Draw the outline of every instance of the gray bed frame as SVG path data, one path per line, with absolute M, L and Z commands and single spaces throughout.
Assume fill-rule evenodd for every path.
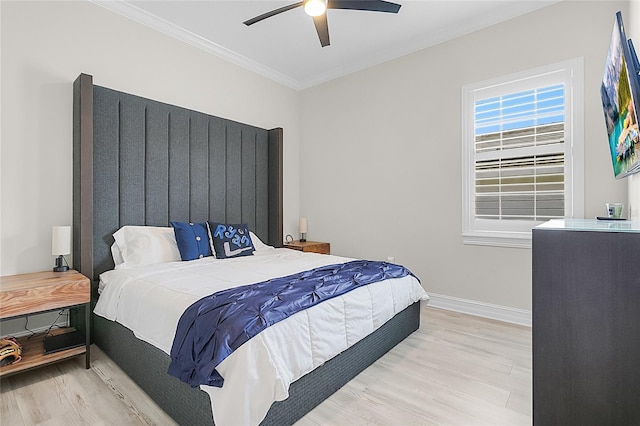
M 92 279 L 92 300 L 95 305 L 99 274 L 114 267 L 110 251 L 113 232 L 125 225 L 144 225 L 167 226 L 170 220 L 200 222 L 211 219 L 223 222 L 246 223 L 264 242 L 281 248 L 283 233 L 282 172 L 283 132 L 281 128 L 267 130 L 93 85 L 93 77 L 82 73 L 73 84 L 74 121 L 73 164 L 73 267 Z M 164 352 L 136 338 L 130 330 L 117 323 L 92 314 L 91 324 L 92 340 L 177 422 L 183 425 L 212 425 L 212 413 L 208 395 L 197 388 L 193 388 L 166 373 L 170 359 Z M 419 327 L 421 305 L 417 302 L 402 311 L 376 331 L 352 347 L 292 384 L 289 398 L 273 404 L 262 425 L 291 425 Z M 83 318 L 74 318 L 74 323 L 82 324 Z

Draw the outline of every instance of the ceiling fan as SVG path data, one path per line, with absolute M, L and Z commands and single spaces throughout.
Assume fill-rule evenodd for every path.
M 397 13 L 402 5 L 380 0 L 305 0 L 279 8 L 255 17 L 244 22 L 245 25 L 249 26 L 268 18 L 298 7 L 303 6 L 306 13 L 313 18 L 316 30 L 322 47 L 330 45 L 326 9 L 344 9 L 393 13 Z

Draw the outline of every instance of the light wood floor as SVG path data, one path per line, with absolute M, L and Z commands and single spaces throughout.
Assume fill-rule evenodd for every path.
M 476 317 L 427 307 L 423 303 L 421 328 L 299 421 L 296 426 L 338 425 L 531 425 L 531 329 Z M 0 422 L 3 426 L 26 425 L 169 425 L 176 424 L 97 348 L 92 346 L 92 369 L 84 370 L 82 357 L 3 379 L 0 383 Z

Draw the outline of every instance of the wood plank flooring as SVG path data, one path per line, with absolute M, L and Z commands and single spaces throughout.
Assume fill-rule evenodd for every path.
M 428 307 L 422 306 L 421 328 L 299 421 L 296 426 L 339 425 L 531 425 L 531 328 L 524 327 Z M 0 422 L 3 426 L 40 425 L 175 425 L 173 421 L 105 355 L 95 345 L 92 349 L 92 368 L 85 371 L 82 357 L 2 379 L 0 383 Z

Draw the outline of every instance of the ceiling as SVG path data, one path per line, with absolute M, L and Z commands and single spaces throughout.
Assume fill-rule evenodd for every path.
M 402 5 L 398 14 L 331 9 L 327 11 L 331 45 L 321 48 L 312 19 L 300 8 L 293 9 L 248 27 L 243 24 L 245 20 L 297 1 L 249 0 L 224 1 L 148 0 L 91 0 L 104 7 L 295 89 L 303 89 L 416 51 L 552 4 L 559 0 L 469 0 L 465 1 L 451 0 L 392 0 Z

